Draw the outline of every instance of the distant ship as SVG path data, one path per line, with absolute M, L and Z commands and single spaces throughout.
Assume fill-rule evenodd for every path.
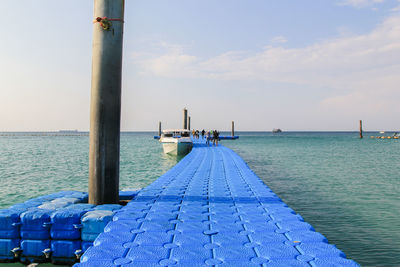
M 274 128 L 272 131 L 272 133 L 281 133 L 282 131 L 282 130 L 278 128 Z
M 78 130 L 59 130 L 59 133 L 78 133 Z

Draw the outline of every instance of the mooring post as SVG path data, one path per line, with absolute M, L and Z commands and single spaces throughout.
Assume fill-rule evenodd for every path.
M 187 124 L 188 121 L 187 116 L 187 110 L 185 107 L 183 110 L 183 129 L 188 129 Z
M 232 130 L 231 128 L 232 137 L 234 137 L 234 121 L 232 121 Z
M 361 121 L 360 119 L 359 124 L 360 138 L 363 138 L 363 134 L 362 123 L 362 119 Z
M 90 123 L 89 173 L 89 203 L 97 205 L 108 203 L 119 203 L 119 168 L 120 146 L 120 125 L 121 103 L 121 80 L 122 60 L 124 5 L 124 0 L 94 0 L 92 63 L 91 100 Z
M 161 120 L 159 123 L 158 136 L 161 137 L 161 128 L 162 130 L 161 125 Z
M 188 130 L 191 130 L 191 118 L 192 117 L 188 116 Z

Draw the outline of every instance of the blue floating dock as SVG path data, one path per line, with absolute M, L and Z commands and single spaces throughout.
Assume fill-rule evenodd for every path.
M 239 136 L 220 136 L 219 139 L 222 140 L 235 140 L 239 138 Z
M 222 140 L 235 140 L 239 138 L 239 136 L 220 136 L 219 139 Z M 159 140 L 160 138 L 160 136 L 153 136 L 154 139 Z
M 7 209 L 0 210 L 0 263 L 20 261 L 26 264 L 34 262 L 52 262 L 56 264 L 74 264 L 86 249 L 91 246 L 98 235 L 103 232 L 106 224 L 112 220 L 114 212 L 123 206 L 115 204 L 98 205 L 98 206 L 87 204 L 88 194 L 84 192 L 70 191 L 63 191 L 49 195 L 38 197 L 19 204 L 14 205 Z M 122 191 L 120 193 L 120 198 L 129 201 L 136 196 L 139 190 Z
M 345 254 L 327 241 L 323 235 L 317 232 L 287 205 L 261 181 L 240 157 L 231 150 L 223 146 L 209 146 L 195 141 L 192 151 L 170 170 L 144 189 L 140 191 L 136 197 L 123 208 L 115 212 L 112 220 L 83 255 L 80 262 L 74 267 L 102 266 L 251 266 L 360 266 L 355 262 L 346 258 Z

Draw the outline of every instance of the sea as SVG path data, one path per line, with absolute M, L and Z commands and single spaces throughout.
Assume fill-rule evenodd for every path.
M 370 138 L 380 133 L 365 133 L 362 140 L 356 132 L 286 132 L 275 134 L 268 132 L 237 132 L 238 140 L 224 140 L 219 143 L 232 149 L 242 157 L 256 174 L 286 203 L 325 236 L 351 259 L 356 261 L 363 266 L 400 266 L 400 139 L 382 139 Z M 34 197 L 64 190 L 73 190 L 86 191 L 88 182 L 88 162 L 89 138 L 87 133 L 12 133 L 0 133 L 0 209 L 22 202 Z M 161 145 L 152 137 L 157 133 L 149 132 L 122 132 L 121 137 L 120 176 L 120 189 L 144 188 L 177 163 L 181 159 L 163 154 Z M 3 264 L 7 266 L 23 266 L 19 264 Z M 51 266 L 49 263 L 39 266 Z

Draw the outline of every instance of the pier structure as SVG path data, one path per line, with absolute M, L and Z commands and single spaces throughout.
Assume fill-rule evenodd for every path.
M 119 181 L 120 131 L 121 97 L 122 60 L 123 38 L 124 0 L 95 0 L 94 5 L 93 38 L 92 57 L 91 105 L 90 118 L 90 137 L 89 160 L 89 203 L 97 205 L 107 203 L 118 203 Z
M 235 140 L 239 138 L 239 136 L 236 136 L 235 133 L 235 125 L 233 120 L 231 123 L 231 135 L 221 136 L 218 138 L 221 140 Z
M 99 266 L 253 266 L 360 266 L 355 262 L 346 258 L 344 253 L 331 244 L 298 214 L 285 204 L 271 189 L 266 186 L 237 154 L 223 146 L 206 146 L 203 141 L 195 139 L 192 151 L 170 170 L 148 186 L 140 191 L 137 196 L 124 207 L 115 213 L 113 219 L 81 258 L 81 262 L 74 267 Z
M 116 204 L 93 205 L 88 203 L 88 193 L 76 191 L 62 191 L 38 197 L 14 205 L 6 209 L 0 209 L 0 263 L 16 262 L 19 261 L 25 264 L 51 262 L 55 264 L 70 265 L 74 264 L 88 247 L 92 246 L 95 239 L 104 229 L 105 225 L 112 220 L 113 213 L 123 206 Z M 136 196 L 139 189 L 120 191 L 119 196 L 122 201 L 128 201 L 132 199 Z
M 183 111 L 183 129 L 188 129 L 188 112 L 186 108 L 184 108 Z

